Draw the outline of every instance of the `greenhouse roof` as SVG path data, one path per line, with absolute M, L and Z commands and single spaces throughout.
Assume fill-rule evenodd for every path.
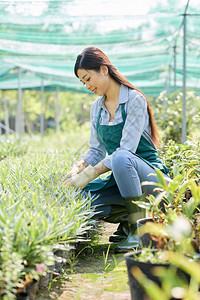
M 39 88 L 42 81 L 46 89 L 55 86 L 76 91 L 85 91 L 81 84 L 73 74 L 73 67 L 77 56 L 86 46 L 96 46 L 103 50 L 120 72 L 128 78 L 133 85 L 140 89 L 149 96 L 157 96 L 162 90 L 172 91 L 176 88 L 183 88 L 183 20 L 186 19 L 186 87 L 200 92 L 200 11 L 199 0 L 182 0 L 178 1 L 166 0 L 152 0 L 150 5 L 149 0 L 137 1 L 133 0 L 99 1 L 95 0 L 41 1 L 6 0 L 0 2 L 0 89 L 16 89 L 18 85 L 17 67 L 24 69 L 21 80 L 22 88 Z

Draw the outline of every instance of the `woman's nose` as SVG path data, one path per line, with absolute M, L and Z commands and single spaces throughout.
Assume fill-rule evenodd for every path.
M 91 87 L 89 83 L 86 83 L 86 87 L 89 91 Z

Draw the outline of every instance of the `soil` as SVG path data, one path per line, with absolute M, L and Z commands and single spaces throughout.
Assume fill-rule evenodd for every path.
M 130 292 L 128 282 L 128 278 L 126 264 L 123 254 L 115 254 L 115 245 L 109 242 L 109 236 L 116 230 L 117 224 L 103 223 L 102 228 L 102 233 L 97 242 L 89 246 L 82 247 L 78 254 L 72 259 L 71 263 L 64 268 L 60 277 L 55 278 L 50 284 L 48 288 L 41 290 L 37 296 L 37 300 L 49 299 L 70 300 L 131 300 Z

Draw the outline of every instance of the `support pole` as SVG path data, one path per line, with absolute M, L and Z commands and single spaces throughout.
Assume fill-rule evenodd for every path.
M 183 95 L 182 112 L 182 144 L 184 144 L 186 140 L 187 127 L 186 122 L 186 14 L 184 14 L 183 27 Z
M 41 109 L 40 124 L 40 131 L 42 138 L 44 135 L 44 84 L 42 79 L 41 81 Z
M 173 53 L 174 59 L 174 93 L 176 90 L 176 45 L 172 48 L 174 49 Z
M 8 113 L 7 100 L 5 91 L 3 89 L 2 93 L 4 108 L 5 125 L 6 138 L 7 137 L 8 139 L 9 133 L 9 117 Z
M 2 135 L 2 131 L 1 124 L 3 123 L 0 123 L 0 136 Z M 3 90 L 1 94 L 2 96 L 3 98 Z M 0 100 L 1 102 L 1 98 Z M 0 104 L 1 104 L 1 103 L 0 102 Z
M 168 96 L 171 92 L 171 72 L 172 68 L 170 64 L 169 66 L 168 73 L 168 90 L 167 88 Z
M 16 131 L 19 136 L 20 139 L 23 132 L 22 123 L 23 125 L 22 114 L 22 96 L 21 81 L 22 71 L 20 67 L 18 70 L 18 95 L 17 112 L 17 118 L 16 127 Z
M 60 129 L 60 112 L 59 101 L 59 97 L 60 89 L 58 85 L 56 88 L 56 132 L 58 133 Z

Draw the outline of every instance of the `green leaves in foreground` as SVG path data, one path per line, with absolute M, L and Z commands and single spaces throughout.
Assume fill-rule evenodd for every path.
M 14 299 L 14 295 L 27 275 L 31 278 L 33 277 L 37 279 L 38 275 L 37 270 L 37 265 L 42 263 L 45 267 L 54 263 L 54 248 L 58 249 L 63 247 L 69 248 L 68 244 L 83 238 L 84 233 L 90 229 L 94 221 L 90 221 L 94 211 L 90 207 L 90 198 L 83 198 L 80 192 L 73 189 L 66 189 L 61 186 L 62 179 L 66 173 L 70 163 L 68 154 L 64 152 L 60 153 L 58 151 L 39 154 L 31 154 L 21 157 L 13 159 L 6 159 L 1 162 L 0 175 L 0 283 L 0 294 L 9 299 Z

